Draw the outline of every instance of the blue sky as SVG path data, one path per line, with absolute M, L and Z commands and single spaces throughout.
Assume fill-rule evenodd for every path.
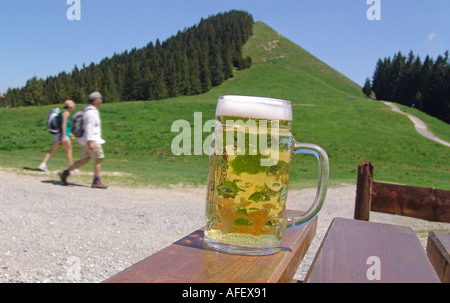
M 63 71 L 70 72 L 75 65 L 80 67 L 124 51 L 142 47 L 158 38 L 163 41 L 183 29 L 195 25 L 203 18 L 233 9 L 245 10 L 252 14 L 255 20 L 264 22 L 361 86 L 366 77 L 371 77 L 378 59 L 393 55 L 399 51 L 407 54 L 410 50 L 424 58 L 427 54 L 434 58 L 450 49 L 450 0 L 372 0 L 380 3 L 380 20 L 368 21 L 367 12 L 375 3 L 368 4 L 366 0 L 280 0 L 276 1 L 260 0 L 167 0 L 163 1 L 149 0 L 80 0 L 80 20 L 68 21 L 67 12 L 73 5 L 72 1 L 62 0 L 7 0 L 0 3 L 0 93 L 5 93 L 8 87 L 21 87 L 32 77 L 45 78 Z

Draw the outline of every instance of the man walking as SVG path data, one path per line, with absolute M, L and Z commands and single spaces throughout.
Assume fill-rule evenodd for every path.
M 98 92 L 94 92 L 89 95 L 89 103 L 83 110 L 83 126 L 84 132 L 83 136 L 78 139 L 79 142 L 82 146 L 82 155 L 80 160 L 76 162 L 63 172 L 59 172 L 60 178 L 64 185 L 67 185 L 67 179 L 71 171 L 88 163 L 91 158 L 95 161 L 94 166 L 94 179 L 92 184 L 92 188 L 106 189 L 108 187 L 100 182 L 100 176 L 102 160 L 104 157 L 102 146 L 105 142 L 101 137 L 101 122 L 98 107 L 103 103 L 103 96 Z

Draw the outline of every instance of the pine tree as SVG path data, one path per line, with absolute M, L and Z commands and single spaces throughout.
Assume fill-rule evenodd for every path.
M 221 55 L 220 46 L 216 46 L 218 47 L 213 48 L 211 53 L 210 56 L 211 59 L 210 64 L 210 68 L 211 82 L 212 86 L 217 86 L 224 82 L 225 78 L 224 71 L 224 65 L 223 60 Z
M 390 58 L 386 58 L 383 60 L 379 59 L 377 63 L 372 82 L 372 88 L 378 100 L 390 100 L 389 85 L 389 71 L 391 63 L 390 62 Z
M 442 120 L 445 117 L 447 108 L 446 100 L 444 100 L 446 88 L 446 84 L 448 86 L 445 82 L 446 77 L 445 64 L 444 58 L 440 55 L 439 55 L 432 68 L 430 76 L 428 80 L 429 90 L 429 94 L 427 97 L 427 103 L 426 112 Z
M 115 82 L 113 73 L 110 67 L 107 67 L 104 72 L 102 79 L 103 80 L 102 87 L 101 91 L 102 91 L 104 98 L 104 102 L 116 102 L 120 101 L 120 95 L 119 90 Z
M 371 90 L 372 92 L 370 80 L 369 78 L 366 78 L 365 83 L 362 90 L 364 94 L 368 97 L 372 96 L 371 95 Z
M 200 71 L 200 75 L 201 87 L 202 93 L 205 92 L 209 91 L 212 87 L 211 81 L 211 77 L 208 62 L 208 55 L 207 51 L 200 51 L 199 56 Z

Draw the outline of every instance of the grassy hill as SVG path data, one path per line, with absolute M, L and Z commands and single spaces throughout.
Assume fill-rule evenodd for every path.
M 369 160 L 375 162 L 375 179 L 414 185 L 450 189 L 450 149 L 417 134 L 412 123 L 406 116 L 394 113 L 385 105 L 376 101 L 369 101 L 362 95 L 360 87 L 263 23 L 257 21 L 254 25 L 253 35 L 244 47 L 245 56 L 252 56 L 253 65 L 249 70 L 235 71 L 235 77 L 205 94 L 157 101 L 104 104 L 100 109 L 103 123 L 103 135 L 107 142 L 104 146 L 106 156 L 103 167 L 106 176 L 103 181 L 111 185 L 142 185 L 149 184 L 162 185 L 182 183 L 196 185 L 206 185 L 208 156 L 174 156 L 171 151 L 171 142 L 178 132 L 171 132 L 172 122 L 182 119 L 194 124 L 194 112 L 202 112 L 203 123 L 214 118 L 215 106 L 219 96 L 225 94 L 240 94 L 281 98 L 293 101 L 294 110 L 293 133 L 297 140 L 321 145 L 329 154 L 331 170 L 330 176 L 332 185 L 356 181 L 356 169 L 359 162 Z M 0 167 L 36 168 L 50 147 L 52 139 L 43 126 L 49 107 L 0 109 Z M 316 161 L 312 156 L 302 155 L 294 158 L 291 171 L 291 188 L 315 186 L 316 178 Z M 450 140 L 450 129 L 449 125 L 421 113 L 421 119 L 425 120 L 437 134 L 446 140 Z M 62 150 L 49 161 L 48 167 L 55 171 L 67 167 Z M 71 179 L 89 183 L 91 175 L 82 174 Z M 80 152 L 78 144 L 74 141 L 74 158 L 78 159 Z M 81 168 L 82 172 L 90 173 L 93 167 L 91 163 Z M 58 179 L 53 174 L 50 178 Z

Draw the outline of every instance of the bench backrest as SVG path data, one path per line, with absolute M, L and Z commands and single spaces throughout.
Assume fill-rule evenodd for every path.
M 374 182 L 373 175 L 374 166 L 372 162 L 361 162 L 358 166 L 357 191 L 356 194 L 354 219 L 369 221 L 370 211 L 400 215 L 433 221 L 450 223 L 450 191 L 437 189 L 411 186 L 380 182 Z

